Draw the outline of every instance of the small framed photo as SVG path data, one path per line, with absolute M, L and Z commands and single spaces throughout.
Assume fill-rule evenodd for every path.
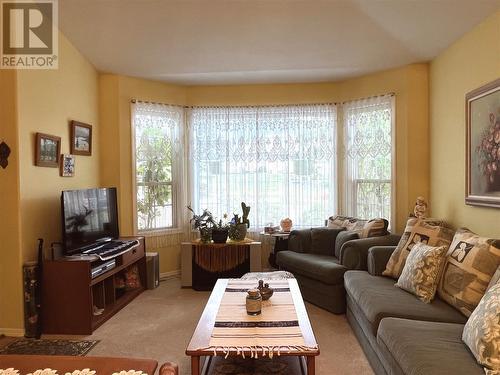
M 468 93 L 466 97 L 466 148 L 467 152 L 466 163 L 466 192 L 465 202 L 469 205 L 483 206 L 500 208 L 500 78 L 494 81 Z
M 83 123 L 76 121 L 71 121 L 70 127 L 71 129 L 71 154 L 78 155 L 91 156 L 92 152 L 92 126 L 88 124 Z
M 60 175 L 63 177 L 73 177 L 75 172 L 75 156 L 70 154 L 62 154 L 61 157 L 60 171 Z
M 41 133 L 36 133 L 35 146 L 35 165 L 42 167 L 51 167 L 55 168 L 59 167 L 59 158 L 61 146 L 61 138 L 59 137 Z

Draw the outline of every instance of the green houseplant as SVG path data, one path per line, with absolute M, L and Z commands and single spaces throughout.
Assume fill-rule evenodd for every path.
M 190 205 L 187 206 L 187 209 L 193 213 L 192 219 L 191 217 L 190 222 L 194 229 L 198 229 L 200 233 L 200 238 L 201 242 L 205 243 L 209 243 L 211 241 L 212 231 L 212 227 L 215 222 L 211 213 L 211 212 L 204 208 L 202 215 L 197 215 L 194 211 Z
M 209 243 L 212 239 L 214 243 L 226 243 L 228 237 L 229 227 L 229 223 L 225 219 L 227 218 L 227 214 L 224 215 L 224 221 L 221 219 L 218 221 L 215 219 L 211 212 L 204 208 L 202 215 L 197 215 L 194 211 L 191 206 L 187 205 L 187 209 L 193 213 L 193 215 L 190 222 L 194 228 L 199 230 L 200 234 L 200 240 L 205 243 Z
M 234 214 L 234 216 L 231 222 L 229 229 L 229 238 L 234 241 L 242 241 L 246 238 L 247 230 L 250 226 L 249 222 L 248 217 L 250 210 L 250 206 L 247 206 L 243 201 L 241 204 L 243 214 L 241 219 L 238 214 Z

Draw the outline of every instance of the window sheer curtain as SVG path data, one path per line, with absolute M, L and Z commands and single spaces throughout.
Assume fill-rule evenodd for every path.
M 395 102 L 393 94 L 376 97 L 344 103 L 342 107 L 343 111 L 343 123 L 345 147 L 345 169 L 346 185 L 345 194 L 347 215 L 367 219 L 381 217 L 391 221 L 392 217 L 393 163 L 393 151 L 394 108 Z
M 335 141 L 336 137 L 336 107 L 330 104 L 310 105 L 245 107 L 205 107 L 191 108 L 188 112 L 190 155 L 191 200 L 194 208 L 199 211 L 206 208 L 220 218 L 225 212 L 231 216 L 235 213 L 241 214 L 241 201 L 251 206 L 250 223 L 252 228 L 261 228 L 270 223 L 277 225 L 283 217 L 291 217 L 295 226 L 310 226 L 323 225 L 325 219 L 335 211 L 336 193 L 335 167 L 336 163 Z
M 184 108 L 180 106 L 143 102 L 132 102 L 131 107 L 132 127 L 135 156 L 134 170 L 135 178 L 134 185 L 136 193 L 136 230 L 144 231 L 178 227 L 183 226 L 185 194 L 183 190 L 185 174 L 184 169 L 184 130 L 185 124 Z

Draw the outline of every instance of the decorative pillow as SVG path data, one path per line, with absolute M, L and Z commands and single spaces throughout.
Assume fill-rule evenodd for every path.
M 467 345 L 479 364 L 484 365 L 486 374 L 496 374 L 500 373 L 500 326 L 499 322 L 500 318 L 500 283 L 497 283 L 485 294 L 474 311 L 473 311 L 464 327 L 462 337 L 463 342 Z
M 336 215 L 338 216 L 328 218 L 327 228 L 331 228 L 338 229 L 344 228 L 348 231 L 352 231 L 358 233 L 360 238 L 365 238 L 378 236 L 382 236 L 387 234 L 388 221 L 384 219 L 380 218 L 369 220 L 363 220 L 356 218 L 344 216 Z
M 360 238 L 365 238 L 383 236 L 387 234 L 388 223 L 387 219 L 378 218 L 367 221 L 364 225 L 361 233 L 360 234 Z
M 464 315 L 469 316 L 478 304 L 485 292 L 492 277 L 500 265 L 500 241 L 479 236 L 465 228 L 460 228 L 456 233 L 448 252 L 443 274 L 438 287 L 438 294 L 442 299 L 462 312 Z
M 405 290 L 415 295 L 421 300 L 426 303 L 430 303 L 434 297 L 442 270 L 444 264 L 447 246 L 432 247 L 421 242 L 414 246 L 408 256 L 400 277 L 395 285 L 400 288 Z
M 432 246 L 444 246 L 448 247 L 453 237 L 453 231 L 445 225 L 442 221 L 434 219 L 419 219 L 411 216 L 408 221 L 404 232 L 395 250 L 391 256 L 382 275 L 391 277 L 397 279 L 401 275 L 407 256 L 415 245 L 420 242 Z
M 495 273 L 491 279 L 486 290 L 488 291 L 489 289 L 499 282 L 500 282 L 500 266 L 499 266 L 496 271 Z
M 338 215 L 334 217 L 330 217 L 328 220 L 327 227 L 329 228 L 338 229 L 345 228 L 344 223 L 350 218 Z

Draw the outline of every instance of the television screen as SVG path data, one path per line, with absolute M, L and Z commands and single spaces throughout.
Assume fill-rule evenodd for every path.
M 63 191 L 61 196 L 63 233 L 63 242 L 66 255 L 74 254 L 82 251 L 93 244 L 97 241 L 109 238 L 115 239 L 119 237 L 117 199 L 117 195 L 116 188 L 98 188 L 92 189 Z

